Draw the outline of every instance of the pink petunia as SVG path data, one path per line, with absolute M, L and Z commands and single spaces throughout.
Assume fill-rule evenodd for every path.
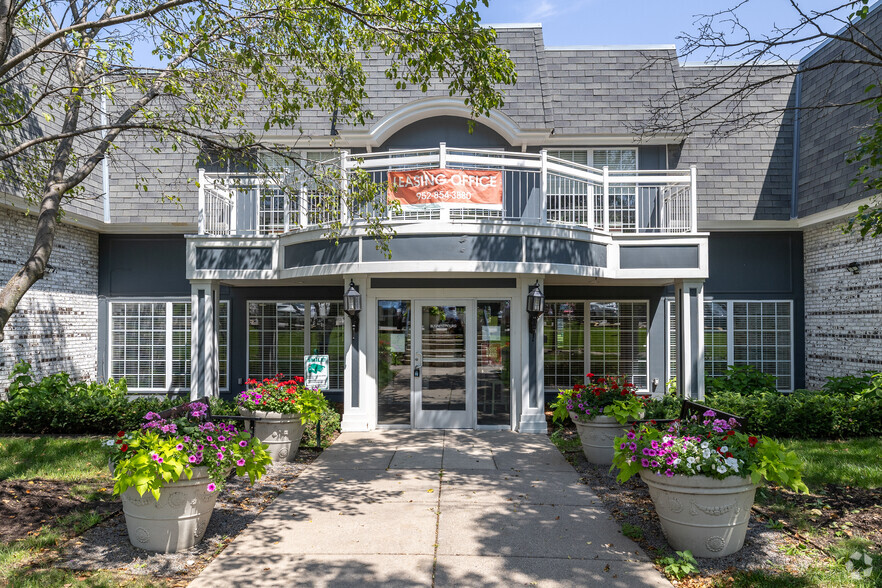
M 244 440 L 242 440 L 239 442 L 239 446 L 244 448 L 245 447 L 246 447 L 248 443 Z
M 207 486 L 207 491 L 210 492 L 214 492 L 216 489 L 216 485 L 213 483 L 209 483 Z
M 246 462 L 245 463 L 245 459 L 240 459 L 236 461 L 238 467 L 239 466 L 244 466 Z

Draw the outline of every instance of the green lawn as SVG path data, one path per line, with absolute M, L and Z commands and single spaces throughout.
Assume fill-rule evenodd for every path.
M 0 437 L 0 480 L 26 480 L 43 479 L 70 483 L 68 492 L 86 503 L 83 508 L 45 524 L 35 533 L 21 540 L 8 543 L 0 543 L 0 585 L 22 587 L 119 586 L 120 580 L 105 572 L 93 574 L 54 569 L 51 563 L 56 547 L 69 538 L 82 532 L 104 520 L 101 514 L 89 507 L 88 503 L 111 500 L 106 455 L 102 446 L 104 439 L 92 437 L 64 438 L 40 437 Z M 140 581 L 133 586 L 149 585 Z
M 107 465 L 107 456 L 101 445 L 104 439 L 92 437 L 64 438 L 40 437 L 0 437 L 0 480 L 13 479 L 32 479 L 36 478 L 72 482 L 95 480 L 109 477 Z
M 872 437 L 842 441 L 789 440 L 784 443 L 787 448 L 796 451 L 805 463 L 804 480 L 810 489 L 820 488 L 825 484 L 831 484 L 871 489 L 882 488 L 882 439 Z

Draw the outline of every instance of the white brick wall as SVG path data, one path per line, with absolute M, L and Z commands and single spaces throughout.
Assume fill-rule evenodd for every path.
M 806 383 L 809 388 L 820 387 L 829 376 L 856 374 L 866 370 L 882 371 L 882 238 L 875 239 L 843 234 L 840 229 L 841 223 L 829 223 L 808 229 L 804 233 L 806 351 Z M 854 276 L 846 269 L 846 265 L 854 261 L 861 265 L 860 273 Z
M 98 233 L 62 224 L 58 232 L 50 263 L 57 270 L 36 283 L 25 296 L 6 328 L 4 341 L 0 345 L 0 394 L 8 389 L 10 371 L 17 361 L 23 359 L 32 364 L 34 373 L 41 375 L 62 371 L 69 372 L 75 380 L 95 379 L 97 375 L 98 305 Z M 0 209 L 0 280 L 4 284 L 28 257 L 33 244 L 35 219 L 10 210 Z

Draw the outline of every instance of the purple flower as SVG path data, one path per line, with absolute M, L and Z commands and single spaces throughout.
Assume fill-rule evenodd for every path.
M 716 416 L 716 412 L 712 410 L 709 410 L 704 413 L 703 412 L 703 416 L 712 418 L 712 417 Z
M 210 492 L 214 492 L 216 489 L 216 485 L 213 483 L 209 483 L 207 486 L 207 491 Z
M 650 464 L 652 468 L 656 468 L 659 467 L 659 463 L 656 460 L 652 460 Z
M 197 461 L 197 457 L 194 455 L 190 455 L 188 458 L 188 459 L 190 463 L 196 463 Z
M 224 457 L 223 453 L 219 452 L 217 454 L 217 458 L 218 460 L 222 460 Z
M 242 439 L 239 443 L 239 446 L 244 448 L 245 447 L 248 445 L 247 441 L 243 440 Z
M 664 474 L 668 477 L 673 477 L 674 475 L 674 474 L 671 469 L 667 469 Z
M 648 459 L 642 457 L 641 462 L 642 467 L 647 468 L 649 467 L 650 463 Z
M 183 444 L 178 443 L 180 444 L 176 445 L 176 450 L 180 451 L 184 449 L 184 448 Z
M 163 463 L 163 459 L 162 457 L 158 457 L 157 461 L 159 464 Z
M 244 466 L 246 462 L 245 463 L 245 459 L 240 459 L 236 461 L 238 467 L 239 466 Z
M 222 442 L 226 440 L 226 437 L 222 435 L 219 435 L 217 440 Z
M 628 439 L 629 439 L 633 440 L 636 436 L 634 432 L 632 431 L 628 431 L 627 434 Z

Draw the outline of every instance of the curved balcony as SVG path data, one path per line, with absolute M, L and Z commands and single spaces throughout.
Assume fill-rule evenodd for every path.
M 502 191 L 501 204 L 494 206 L 417 206 L 395 209 L 382 202 L 360 211 L 341 210 L 339 199 L 311 188 L 309 183 L 290 176 L 279 178 L 199 172 L 198 235 L 215 236 L 264 237 L 320 228 L 340 219 L 345 227 L 357 228 L 367 215 L 383 217 L 390 223 L 495 223 L 583 229 L 609 235 L 671 236 L 675 234 L 696 233 L 696 170 L 622 171 L 594 168 L 549 156 L 545 151 L 535 153 L 449 148 L 442 143 L 438 148 L 358 154 L 341 153 L 338 157 L 322 164 L 339 167 L 344 189 L 347 177 L 357 168 L 369 174 L 371 181 L 382 186 L 388 184 L 389 172 L 438 169 L 488 171 L 501 171 Z

